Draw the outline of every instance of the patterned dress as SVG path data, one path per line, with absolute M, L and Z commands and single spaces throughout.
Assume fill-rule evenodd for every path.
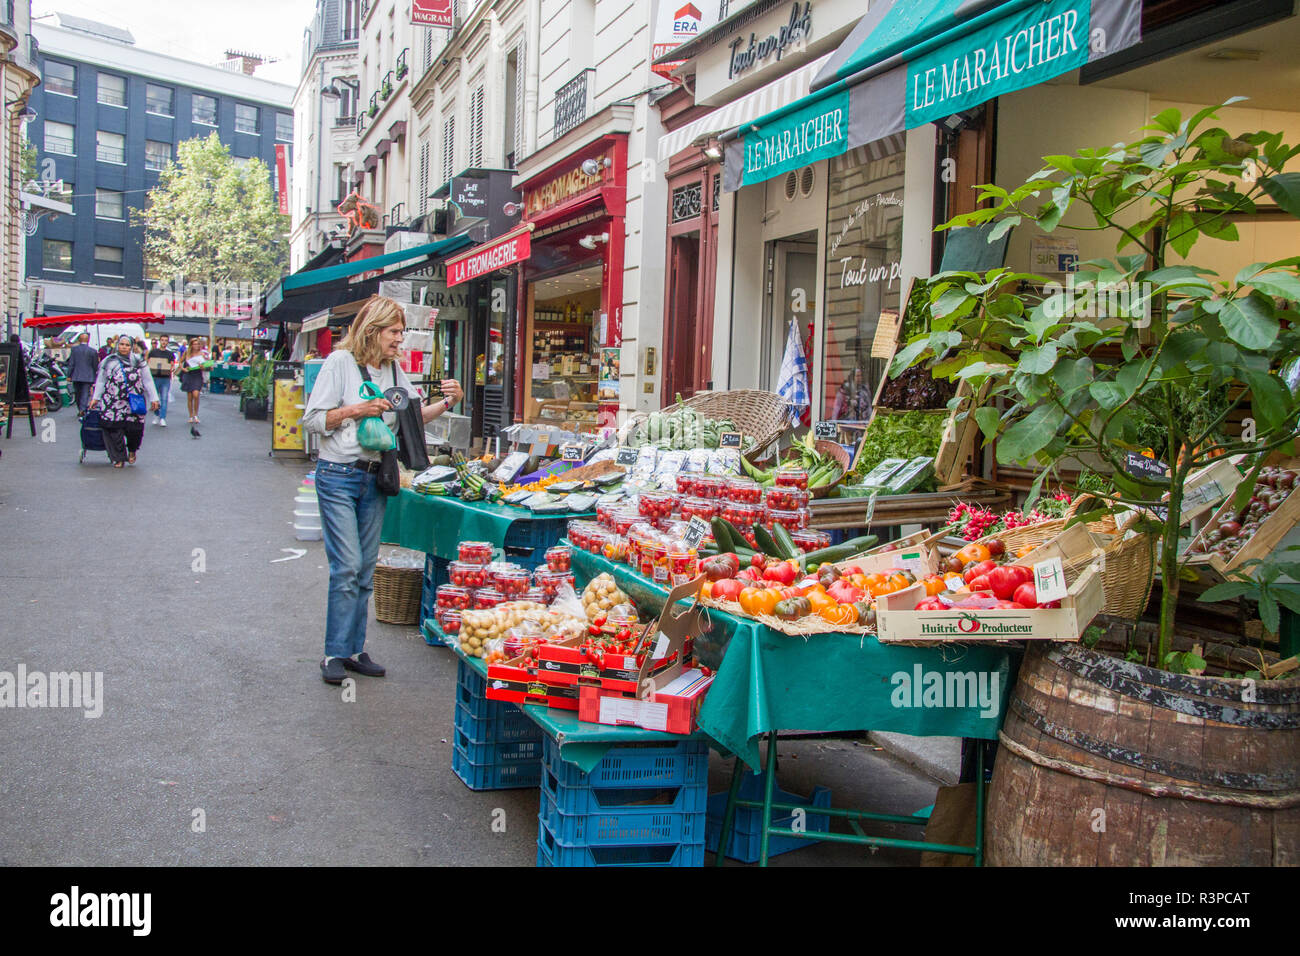
M 134 423 L 144 424 L 145 414 L 135 415 L 131 413 L 127 396 L 129 391 L 145 397 L 147 409 L 149 390 L 144 381 L 148 374 L 147 367 L 134 356 L 125 363 L 114 353 L 104 360 L 102 374 L 104 383 L 101 404 L 101 421 L 110 427 Z

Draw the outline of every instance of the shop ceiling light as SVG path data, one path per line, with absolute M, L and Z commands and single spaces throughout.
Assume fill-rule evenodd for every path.
M 1224 48 L 1210 52 L 1207 56 L 1212 59 L 1230 61 L 1259 61 L 1262 57 L 1262 51 L 1257 49 L 1237 48 Z
M 581 164 L 581 169 L 584 174 L 590 177 L 594 177 L 601 171 L 602 167 L 607 168 L 613 164 L 609 157 L 604 157 L 602 161 L 592 158 L 584 160 Z

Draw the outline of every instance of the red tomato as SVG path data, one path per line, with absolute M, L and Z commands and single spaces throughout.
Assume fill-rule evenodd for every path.
M 1019 565 L 1008 566 L 1013 573 L 1017 575 L 1019 586 L 1033 581 L 1033 572 L 1031 568 Z
M 984 574 L 972 578 L 966 582 L 971 592 L 982 591 L 992 591 L 992 584 L 988 575 Z
M 724 579 L 713 583 L 711 595 L 713 599 L 737 602 L 744 585 L 740 580 L 733 579 Z
M 963 580 L 969 585 L 972 580 L 976 577 L 988 574 L 999 566 L 993 560 L 985 560 L 970 566 L 963 572 Z
M 1035 589 L 1033 583 L 1023 583 L 1016 588 L 1012 599 L 1017 603 L 1027 608 L 1034 608 L 1038 607 Z
M 763 554 L 756 552 L 751 558 L 751 567 L 761 572 L 764 567 L 766 560 L 765 556 Z
M 945 605 L 935 597 L 930 597 L 921 601 L 915 606 L 915 610 L 919 611 L 946 610 Z
M 769 564 L 763 571 L 763 579 L 787 586 L 793 585 L 797 574 L 795 566 L 786 560 Z
M 842 570 L 842 576 L 848 577 L 854 575 L 860 575 L 864 573 L 860 567 L 856 565 L 850 565 Z
M 1023 606 L 1013 601 L 1007 600 L 998 600 L 996 606 L 997 609 L 1025 609 Z
M 991 589 L 996 597 L 1003 600 L 1010 600 L 1020 584 L 1019 577 L 1014 570 L 1008 567 L 1003 566 L 992 569 L 988 574 Z

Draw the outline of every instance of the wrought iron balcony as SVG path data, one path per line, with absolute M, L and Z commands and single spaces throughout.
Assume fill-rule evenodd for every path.
M 554 138 L 558 139 L 587 119 L 589 100 L 589 86 L 596 70 L 589 68 L 582 71 L 556 91 L 554 106 Z
M 372 118 L 378 114 L 379 110 L 379 95 L 377 91 L 372 93 L 369 103 L 369 114 Z
M 407 56 L 410 48 L 404 48 L 397 58 L 395 74 L 397 80 L 399 81 L 405 77 L 409 71 L 407 63 Z
M 391 70 L 385 74 L 381 83 L 380 95 L 384 101 L 390 98 L 393 92 L 394 86 L 393 82 L 394 72 Z

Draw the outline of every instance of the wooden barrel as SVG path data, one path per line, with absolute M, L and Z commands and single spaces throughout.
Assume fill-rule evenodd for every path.
M 991 865 L 1085 866 L 1232 865 L 1271 866 L 1300 864 L 1300 679 L 1260 681 L 1178 675 L 1090 651 L 1081 645 L 1051 642 L 1029 646 L 1008 706 L 992 777 L 986 825 L 986 861 Z

